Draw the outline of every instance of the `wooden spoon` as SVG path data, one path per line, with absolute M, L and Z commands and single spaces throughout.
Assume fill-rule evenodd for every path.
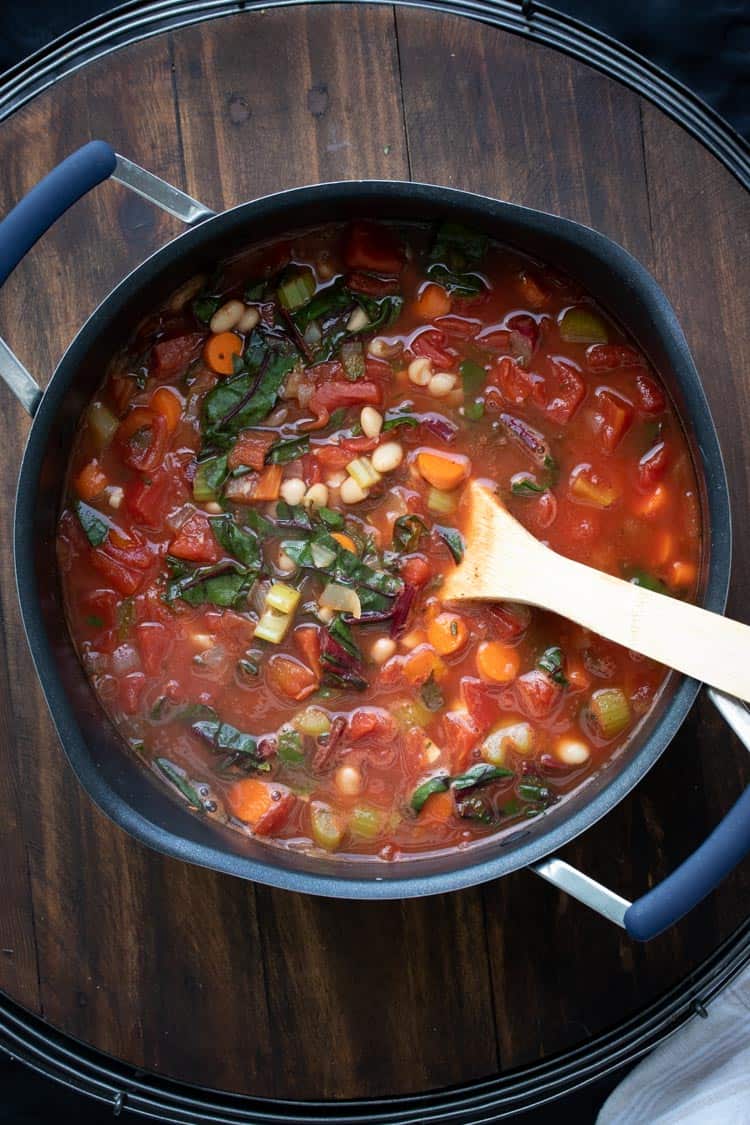
M 475 481 L 470 484 L 470 529 L 463 561 L 443 582 L 441 600 L 503 600 L 532 604 L 564 616 L 602 636 L 746 701 L 750 700 L 750 626 L 611 576 L 557 554 L 526 531 L 486 488 Z

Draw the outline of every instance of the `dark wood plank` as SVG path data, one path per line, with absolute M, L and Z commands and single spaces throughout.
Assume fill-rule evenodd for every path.
M 64 763 L 34 678 L 12 590 L 10 544 L 0 539 L 0 668 L 0 842 L 5 860 L 0 877 L 0 987 L 69 1033 L 133 1063 L 188 1081 L 247 1093 L 294 1097 L 386 1095 L 468 1081 L 576 1044 L 633 1012 L 691 971 L 746 913 L 750 873 L 746 864 L 688 921 L 649 947 L 637 947 L 587 910 L 523 872 L 480 890 L 407 903 L 339 903 L 270 891 L 161 858 L 136 844 L 97 813 Z M 412 177 L 460 186 L 569 215 L 612 234 L 652 268 L 677 307 L 704 375 L 726 450 L 736 512 L 747 507 L 750 443 L 742 423 L 749 405 L 750 346 L 741 331 L 748 278 L 748 197 L 697 143 L 630 92 L 580 64 L 484 25 L 410 9 L 389 7 L 318 5 L 239 14 L 127 47 L 59 83 L 0 126 L 0 213 L 73 147 L 96 135 L 217 208 L 294 184 L 356 176 Z M 179 230 L 179 224 L 113 185 L 103 185 L 45 236 L 0 294 L 0 330 L 36 372 L 48 373 L 74 331 L 120 276 Z M 638 792 L 563 854 L 630 897 L 641 892 L 689 852 L 735 798 L 748 775 L 746 756 L 703 704 Z M 14 478 L 28 422 L 0 386 L 6 441 L 0 520 L 9 525 Z M 739 616 L 747 608 L 748 580 L 738 567 L 732 607 Z M 738 558 L 748 546 L 745 526 L 737 519 Z

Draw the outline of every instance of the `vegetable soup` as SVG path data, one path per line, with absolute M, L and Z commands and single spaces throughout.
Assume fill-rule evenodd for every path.
M 195 813 L 290 848 L 388 859 L 465 845 L 544 813 L 615 754 L 653 706 L 666 669 L 556 616 L 515 604 L 442 604 L 442 577 L 461 560 L 467 516 L 466 483 L 476 477 L 495 491 L 516 518 L 558 552 L 670 596 L 690 599 L 696 594 L 701 532 L 696 482 L 688 447 L 673 407 L 646 359 L 579 283 L 463 227 L 361 222 L 312 229 L 251 248 L 182 286 L 117 352 L 76 437 L 59 525 L 58 554 L 70 630 L 91 685 L 127 744 Z

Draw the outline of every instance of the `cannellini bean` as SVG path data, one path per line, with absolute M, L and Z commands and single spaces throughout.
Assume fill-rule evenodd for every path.
M 334 610 L 329 607 L 319 605 L 317 609 L 317 614 L 321 622 L 328 625 L 333 619 L 335 615 Z
M 291 505 L 296 505 L 301 503 L 307 491 L 307 487 L 304 481 L 300 478 L 292 477 L 284 480 L 280 487 L 280 495 L 285 502 Z
M 368 348 L 368 352 L 375 358 L 386 359 L 392 358 L 399 354 L 402 350 L 403 346 L 400 342 L 391 343 L 381 337 L 377 337 L 370 341 Z
M 365 329 L 369 323 L 369 319 L 366 312 L 359 305 L 352 313 L 347 322 L 346 327 L 347 331 L 353 333 L 359 332 Z
M 283 572 L 290 573 L 296 569 L 296 564 L 284 551 L 279 551 L 277 559 L 277 567 Z
M 555 748 L 555 753 L 559 760 L 568 765 L 573 766 L 586 764 L 590 757 L 590 750 L 587 744 L 580 739 L 566 738 L 562 738 L 558 742 Z
M 402 462 L 404 454 L 403 447 L 397 442 L 386 442 L 376 448 L 371 455 L 371 462 L 376 471 L 380 473 L 385 473 L 390 472 L 397 468 Z
M 258 309 L 254 307 L 247 307 L 241 317 L 237 325 L 238 330 L 244 334 L 252 332 L 260 321 L 260 314 Z
M 331 474 L 326 478 L 326 483 L 329 488 L 339 488 L 347 478 L 347 474 L 343 471 L 338 471 Z
M 374 663 L 379 664 L 383 664 L 396 653 L 396 641 L 389 637 L 381 637 L 374 641 L 370 649 L 370 656 Z
M 427 386 L 433 375 L 433 365 L 431 360 L 427 357 L 418 357 L 409 364 L 408 371 L 408 378 L 414 384 L 420 386 Z
M 318 483 L 311 486 L 305 494 L 303 502 L 305 507 L 310 507 L 317 508 L 326 506 L 328 502 L 328 489 L 326 485 L 322 483 Z
M 107 499 L 109 506 L 115 509 L 119 509 L 124 498 L 124 491 L 122 487 L 118 486 L 111 486 L 107 491 Z
M 223 510 L 221 506 L 218 502 L 214 501 L 207 501 L 204 506 L 204 510 L 213 515 L 218 515 L 222 514 Z
M 284 406 L 280 406 L 267 417 L 265 425 L 269 427 L 273 427 L 280 426 L 286 419 L 288 415 L 288 408 Z
M 352 765 L 343 765 L 336 770 L 335 779 L 335 783 L 336 787 L 342 795 L 351 796 L 355 796 L 361 791 L 362 785 L 362 777 L 358 768 Z
M 383 417 L 380 412 L 370 405 L 363 407 L 360 416 L 360 424 L 364 434 L 370 438 L 378 437 L 382 429 L 383 423 Z
M 347 477 L 340 487 L 340 499 L 347 504 L 355 504 L 361 502 L 366 498 L 367 494 L 352 477 Z
M 431 377 L 428 384 L 428 390 L 431 395 L 435 397 L 444 397 L 453 391 L 456 385 L 456 375 L 445 372 L 440 372 Z
M 237 326 L 245 311 L 245 306 L 241 301 L 234 299 L 224 303 L 223 305 L 219 307 L 212 317 L 209 325 L 211 332 L 216 334 L 231 330 Z

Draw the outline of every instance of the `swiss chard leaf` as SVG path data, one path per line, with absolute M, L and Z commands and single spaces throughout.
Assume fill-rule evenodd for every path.
M 429 797 L 435 793 L 444 792 L 448 790 L 450 782 L 450 777 L 446 774 L 432 776 L 423 782 L 415 789 L 410 802 L 411 808 L 418 813 L 422 810 Z
M 259 756 L 257 742 L 252 736 L 241 731 L 230 724 L 222 722 L 218 719 L 197 722 L 192 724 L 192 730 L 210 744 L 211 748 L 216 752 L 223 752 L 241 756 L 246 764 L 251 764 L 256 770 L 266 772 L 270 770 L 270 763 L 264 758 Z
M 398 549 L 404 552 L 409 553 L 416 550 L 422 537 L 428 530 L 426 525 L 420 517 L 414 514 L 400 516 L 396 519 L 393 529 L 393 542 Z
M 221 455 L 202 461 L 198 466 L 193 481 L 193 498 L 199 503 L 205 503 L 216 499 L 222 488 L 228 473 L 226 455 Z
M 168 557 L 167 561 L 171 576 L 168 580 L 164 599 L 169 603 L 179 598 L 191 605 L 213 604 L 225 608 L 242 608 L 258 574 L 258 570 L 248 570 L 244 568 L 222 563 L 212 567 L 193 568 L 187 567 L 181 561 Z
M 246 567 L 253 569 L 260 569 L 261 561 L 260 542 L 255 534 L 239 527 L 234 521 L 229 514 L 210 519 L 210 523 L 215 536 L 224 549 Z
M 221 297 L 205 294 L 201 294 L 192 301 L 192 310 L 197 320 L 204 324 L 208 324 L 221 303 Z
M 353 297 L 341 280 L 317 293 L 306 305 L 293 313 L 293 318 L 298 328 L 302 331 L 313 321 L 326 321 L 352 307 Z
M 300 437 L 280 441 L 272 446 L 265 458 L 266 463 L 277 464 L 285 464 L 301 457 L 309 451 L 310 441 L 308 434 Z
M 299 566 L 320 571 L 337 581 L 348 585 L 363 586 L 381 594 L 393 597 L 397 595 L 403 587 L 403 580 L 384 571 L 374 569 L 365 564 L 353 553 L 343 548 L 324 530 L 312 535 L 309 539 L 283 541 L 282 550 Z
M 385 432 L 402 426 L 415 427 L 420 424 L 420 420 L 416 415 L 405 413 L 399 413 L 385 418 L 382 429 Z
M 154 760 L 155 765 L 166 779 L 178 789 L 189 805 L 197 810 L 203 810 L 203 804 L 196 790 L 183 773 L 166 758 L 161 757 Z
M 403 306 L 403 297 L 395 295 L 389 295 L 378 298 L 368 297 L 357 293 L 356 298 L 358 303 L 368 315 L 369 323 L 362 331 L 370 332 L 381 329 L 393 323 L 398 317 Z
M 476 398 L 484 388 L 486 377 L 486 373 L 484 367 L 472 360 L 466 358 L 460 365 L 464 397 L 464 416 L 475 421 L 481 418 L 484 413 L 484 404 Z
M 457 223 L 446 222 L 439 225 L 430 256 L 430 260 L 445 263 L 452 269 L 462 270 L 471 265 L 476 265 L 484 259 L 488 244 L 488 237 Z
M 562 686 L 566 686 L 568 681 L 563 672 L 564 662 L 564 655 L 562 649 L 558 646 L 551 646 L 544 651 L 538 661 L 538 666 L 542 671 L 546 672 L 553 681 Z
M 522 780 L 518 786 L 518 793 L 521 798 L 526 801 L 532 802 L 545 808 L 554 802 L 555 797 L 548 787 L 540 778 L 528 777 Z
M 671 596 L 667 586 L 659 579 L 645 571 L 639 570 L 629 572 L 628 579 L 631 583 L 651 591 Z
M 546 491 L 545 487 L 537 482 L 531 477 L 524 476 L 511 481 L 511 493 L 516 496 L 525 497 L 533 497 Z
M 80 500 L 75 499 L 73 506 L 82 528 L 90 544 L 94 547 L 100 546 L 108 536 L 109 530 L 109 524 L 104 517 L 97 512 L 94 508 Z
M 269 360 L 259 379 L 255 372 L 241 374 L 221 381 L 206 395 L 203 405 L 203 435 L 205 444 L 220 448 L 226 448 L 239 431 L 257 424 L 267 416 L 275 405 L 279 390 L 286 376 L 297 363 L 296 355 L 276 354 Z
M 305 761 L 305 755 L 303 748 L 302 736 L 299 732 L 287 729 L 280 731 L 277 737 L 277 751 L 280 759 L 287 765 L 295 765 L 300 764 Z
M 464 543 L 462 535 L 457 529 L 435 524 L 432 529 L 443 539 L 449 549 L 454 560 L 457 564 L 462 561 L 464 553 Z
M 495 766 L 489 763 L 482 762 L 472 767 L 460 775 L 452 779 L 451 786 L 454 790 L 465 790 L 480 786 L 496 780 L 513 777 L 513 771 L 504 767 Z
M 470 272 L 463 273 L 451 270 L 441 263 L 436 262 L 429 265 L 427 269 L 427 274 L 431 279 L 444 287 L 451 295 L 459 297 L 469 297 L 476 296 L 484 290 L 485 284 L 482 278 L 478 274 Z

